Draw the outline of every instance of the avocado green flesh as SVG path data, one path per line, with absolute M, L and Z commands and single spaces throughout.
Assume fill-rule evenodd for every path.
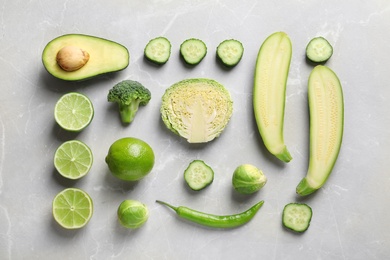
M 71 81 L 81 80 L 90 78 L 99 75 L 111 72 L 119 71 L 125 69 L 129 63 L 129 53 L 126 47 L 118 43 L 105 39 L 87 35 L 77 34 L 67 34 L 54 39 L 47 44 L 42 53 L 42 59 L 45 69 L 56 78 Z M 88 62 L 78 70 L 70 72 L 64 70 L 57 64 L 56 57 L 59 50 L 66 46 L 76 46 L 89 53 L 90 57 Z
M 339 80 L 337 76 L 332 70 L 325 66 L 319 65 L 314 68 L 309 78 L 308 94 L 310 115 L 310 154 L 308 171 L 306 177 L 297 185 L 297 193 L 304 196 L 314 192 L 324 185 L 332 171 L 336 162 L 341 146 L 343 133 L 344 117 L 344 106 L 342 88 Z
M 276 32 L 268 37 L 264 42 L 261 47 L 258 54 L 256 65 L 254 81 L 253 100 L 254 113 L 260 134 L 267 149 L 278 158 L 285 162 L 289 162 L 292 158 L 284 142 L 283 133 L 284 114 L 285 104 L 286 86 L 292 52 L 292 46 L 288 35 L 283 32 Z

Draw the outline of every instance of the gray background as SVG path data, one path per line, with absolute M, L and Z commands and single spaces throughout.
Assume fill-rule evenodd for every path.
M 217 1 L 139 0 L 49 1 L 1 0 L 0 5 L 0 222 L 0 259 L 299 259 L 386 259 L 390 254 L 390 198 L 389 155 L 390 150 L 389 83 L 390 58 L 389 51 L 390 2 L 385 0 L 348 0 Z M 308 169 L 308 130 L 307 79 L 312 68 L 305 60 L 304 51 L 308 40 L 317 35 L 325 36 L 333 45 L 335 54 L 327 64 L 337 73 L 343 86 L 345 98 L 345 131 L 342 149 L 333 173 L 324 187 L 312 196 L 300 200 L 295 194 L 295 188 Z M 252 91 L 254 67 L 258 50 L 264 39 L 274 31 L 285 31 L 292 39 L 293 53 L 287 88 L 285 123 L 285 141 L 294 159 L 288 164 L 280 163 L 265 150 L 256 128 L 252 111 Z M 166 129 L 160 118 L 159 110 L 161 97 L 167 87 L 180 80 L 193 77 L 204 77 L 216 79 L 230 91 L 234 101 L 234 111 L 230 123 L 219 138 L 205 145 L 191 145 Z M 53 78 L 42 66 L 41 53 L 48 41 L 66 33 L 82 33 L 110 39 L 126 46 L 131 54 L 130 66 L 123 71 L 82 82 L 70 83 Z M 138 137 L 149 143 L 155 151 L 156 161 L 153 171 L 139 183 L 126 183 L 111 177 L 104 160 L 111 143 L 124 136 Z M 63 230 L 53 221 L 50 204 L 57 193 L 66 187 L 79 187 L 88 192 L 94 201 L 95 211 L 90 223 L 83 229 L 76 231 Z M 265 204 L 251 222 L 240 228 L 229 230 L 213 230 L 194 225 L 176 217 L 173 212 L 156 203 L 156 199 L 216 214 L 228 214 L 243 211 L 259 200 L 265 200 Z M 95 107 L 95 116 L 90 126 L 78 134 L 68 133 L 57 126 L 53 117 L 53 108 L 59 96 L 71 91 L 78 91 L 89 96 Z M 72 139 L 82 140 L 90 146 L 94 155 L 94 163 L 90 174 L 78 181 L 64 180 L 53 168 L 53 154 L 60 143 Z M 116 105 L 106 102 L 107 91 L 115 84 L 124 79 L 138 80 L 152 91 L 152 101 L 145 107 L 141 107 L 133 123 L 127 127 L 121 126 Z M 268 183 L 260 192 L 251 196 L 241 196 L 234 192 L 231 185 L 232 171 L 243 162 L 259 166 L 268 177 Z M 285 204 L 296 201 L 307 202 L 315 212 L 309 230 L 300 236 L 285 230 L 281 224 L 281 213 Z M 117 223 L 116 210 L 123 199 L 138 199 L 149 206 L 150 217 L 145 226 L 137 230 L 126 230 Z M 202 159 L 215 169 L 215 179 L 212 185 L 198 193 L 189 191 L 183 180 L 182 173 L 192 159 Z M 215 61 L 215 48 L 223 39 L 238 38 L 246 48 L 240 65 L 231 70 L 224 69 Z M 153 66 L 144 60 L 143 49 L 148 41 L 157 36 L 165 36 L 172 42 L 172 54 L 168 63 L 161 67 Z M 179 58 L 179 45 L 190 36 L 204 40 L 209 50 L 204 60 L 194 68 L 187 68 Z

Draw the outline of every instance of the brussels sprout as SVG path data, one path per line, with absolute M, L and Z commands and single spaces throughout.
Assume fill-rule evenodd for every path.
M 237 167 L 233 174 L 232 183 L 235 190 L 240 193 L 245 194 L 251 194 L 260 190 L 266 183 L 267 179 L 263 172 L 254 166 L 249 164 L 244 164 Z
M 147 220 L 149 215 L 148 209 L 145 204 L 142 203 L 138 201 L 132 200 L 124 200 L 120 205 L 117 212 L 119 221 L 124 227 L 129 228 L 133 228 L 133 229 L 141 227 Z

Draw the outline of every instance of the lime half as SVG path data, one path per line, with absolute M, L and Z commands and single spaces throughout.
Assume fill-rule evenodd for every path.
M 53 201 L 53 214 L 54 218 L 58 224 L 67 229 L 76 229 L 81 228 L 87 224 L 91 218 L 93 213 L 93 204 L 92 200 L 88 194 L 84 191 L 76 188 L 67 188 L 56 195 Z
M 75 92 L 71 92 L 64 95 L 58 100 L 55 106 L 54 113 L 55 119 L 58 124 L 64 129 L 70 131 L 77 132 L 82 130 L 89 125 L 94 115 L 94 109 L 92 103 L 88 97 L 80 93 Z
M 64 177 L 70 179 L 78 179 L 86 175 L 90 170 L 92 166 L 93 160 L 93 155 L 91 149 L 84 143 L 80 141 L 76 140 L 72 140 L 62 143 L 57 149 L 54 156 L 54 165 L 58 172 Z

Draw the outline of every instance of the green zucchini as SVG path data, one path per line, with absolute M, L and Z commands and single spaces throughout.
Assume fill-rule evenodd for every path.
M 260 48 L 257 59 L 254 79 L 253 98 L 253 105 L 255 117 L 260 134 L 266 147 L 270 153 L 274 155 L 282 161 L 289 162 L 292 158 L 284 142 L 283 134 L 283 130 L 285 103 L 286 86 L 292 53 L 292 47 L 291 42 L 287 34 L 283 32 L 276 32 L 269 36 L 264 42 Z
M 338 157 L 342 142 L 344 121 L 344 106 L 342 86 L 336 74 L 328 67 L 321 65 L 317 65 L 312 71 L 309 78 L 308 87 L 308 96 L 310 116 L 310 154 L 308 170 L 307 174 L 297 186 L 296 191 L 298 194 L 303 196 L 311 194 L 323 186 L 331 173 Z

